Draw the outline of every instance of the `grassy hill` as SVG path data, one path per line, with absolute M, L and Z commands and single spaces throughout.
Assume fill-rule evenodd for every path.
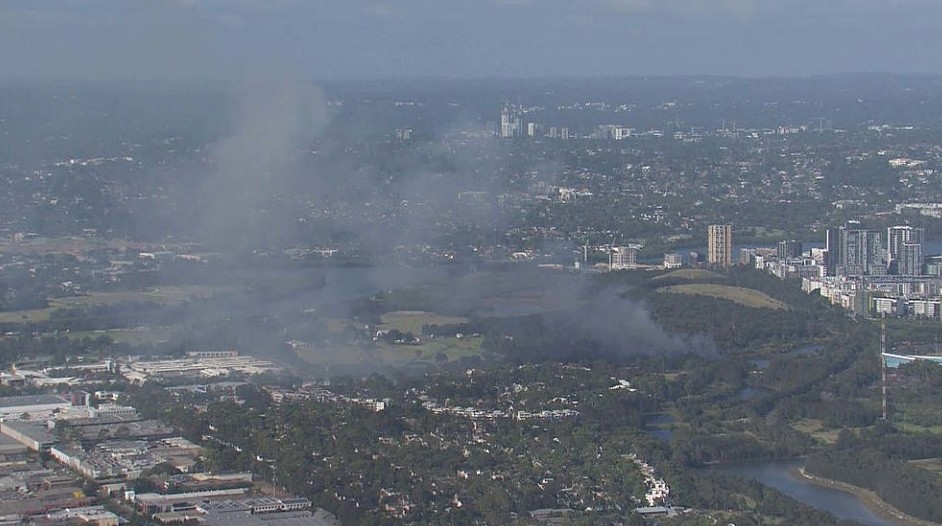
M 763 308 L 779 310 L 790 310 L 789 305 L 772 297 L 765 293 L 754 289 L 710 283 L 691 283 L 664 287 L 657 290 L 668 293 L 701 295 L 729 300 L 741 305 L 754 308 Z
M 727 279 L 721 274 L 705 269 L 678 269 L 655 277 L 654 280 L 661 280 L 676 279 L 694 281 L 710 281 Z

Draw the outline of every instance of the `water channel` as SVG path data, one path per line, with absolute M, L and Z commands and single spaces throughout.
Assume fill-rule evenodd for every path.
M 706 469 L 731 474 L 754 480 L 780 491 L 805 504 L 831 513 L 840 519 L 849 519 L 865 526 L 899 526 L 899 523 L 882 518 L 865 506 L 862 500 L 850 493 L 813 484 L 796 472 L 803 464 L 798 460 L 789 460 L 785 461 L 772 461 L 718 465 Z
M 865 526 L 899 526 L 899 523 L 884 519 L 866 507 L 863 501 L 854 494 L 836 489 L 819 486 L 802 477 L 798 472 L 803 463 L 799 460 L 778 460 L 757 462 L 726 464 L 711 466 L 705 471 L 720 472 L 754 480 L 780 491 L 809 506 L 830 512 L 839 519 L 848 519 Z M 649 435 L 660 440 L 669 441 L 673 436 L 673 427 L 677 421 L 674 416 L 666 413 L 650 414 L 645 419 L 645 429 Z

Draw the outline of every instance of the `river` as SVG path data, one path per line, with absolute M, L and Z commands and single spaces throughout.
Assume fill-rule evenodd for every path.
M 809 506 L 829 512 L 840 519 L 849 519 L 865 526 L 900 526 L 900 523 L 889 521 L 881 517 L 866 507 L 862 500 L 850 493 L 839 490 L 816 485 L 801 477 L 796 471 L 803 465 L 797 460 L 772 461 L 718 465 L 707 469 L 714 471 L 718 471 L 752 479 L 782 492 Z

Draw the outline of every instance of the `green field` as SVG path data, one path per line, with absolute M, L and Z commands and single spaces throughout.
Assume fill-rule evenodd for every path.
M 443 353 L 448 361 L 454 361 L 463 357 L 480 356 L 483 337 L 471 337 L 423 338 L 419 345 L 394 345 L 381 342 L 371 342 L 367 344 L 345 343 L 323 347 L 305 348 L 296 350 L 298 357 L 314 366 L 330 369 L 361 369 L 374 370 L 390 367 L 426 367 L 435 363 L 437 354 Z
M 445 316 L 423 311 L 396 311 L 385 314 L 380 318 L 382 322 L 376 329 L 395 329 L 403 333 L 410 332 L 419 337 L 422 333 L 422 325 L 441 325 L 466 323 L 470 321 L 468 318 L 462 317 Z
M 374 327 L 370 327 L 370 331 L 394 329 L 404 332 L 411 332 L 420 339 L 420 343 L 400 345 L 363 339 L 364 327 L 349 320 L 333 318 L 326 321 L 330 344 L 322 346 L 300 348 L 295 350 L 298 357 L 315 367 L 333 371 L 373 371 L 388 368 L 416 368 L 423 369 L 437 363 L 436 356 L 443 352 L 447 361 L 454 361 L 464 357 L 481 355 L 482 336 L 450 337 L 430 337 L 421 335 L 421 327 L 426 324 L 451 324 L 468 322 L 467 318 L 442 315 L 424 311 L 395 311 L 382 315 L 382 323 Z M 361 336 L 359 340 L 354 337 L 358 332 Z
M 659 276 L 652 279 L 680 279 L 692 281 L 726 279 L 724 275 L 705 269 L 678 269 Z
M 579 296 L 586 290 L 586 281 L 584 276 L 572 273 L 532 269 L 512 272 L 477 272 L 430 284 L 426 284 L 390 292 L 379 297 L 397 310 L 435 311 L 454 316 L 462 316 L 472 313 L 479 316 L 508 316 L 560 310 L 574 307 L 574 303 L 584 299 Z
M 894 424 L 903 431 L 909 433 L 929 433 L 937 435 L 942 435 L 942 425 L 919 425 L 904 421 L 899 421 L 894 417 Z
M 694 283 L 665 287 L 657 290 L 667 293 L 699 295 L 729 300 L 744 306 L 755 308 L 765 308 L 779 310 L 786 310 L 790 309 L 789 305 L 773 298 L 765 293 L 753 289 L 724 285 L 700 283 Z
M 35 309 L 14 311 L 0 312 L 0 323 L 31 323 L 44 321 L 49 319 L 49 315 L 55 308 L 45 308 L 43 309 Z
M 79 296 L 59 298 L 49 300 L 51 308 L 85 305 L 108 305 L 126 302 L 152 302 L 162 304 L 175 304 L 196 299 L 206 298 L 224 290 L 215 287 L 195 285 L 184 285 L 182 286 L 167 286 L 141 291 L 94 292 Z
M 117 329 L 86 331 L 77 331 L 68 333 L 69 338 L 80 339 L 85 337 L 96 338 L 102 336 L 106 336 L 112 339 L 116 343 L 124 343 L 132 345 L 150 344 L 154 344 L 168 340 L 173 333 L 174 327 L 170 326 L 166 327 L 140 327 L 121 329 Z
M 0 323 L 28 323 L 44 321 L 49 319 L 50 313 L 59 308 L 89 305 L 110 305 L 127 302 L 151 302 L 166 305 L 177 304 L 197 299 L 207 298 L 215 294 L 232 291 L 231 289 L 196 285 L 184 285 L 180 286 L 167 286 L 141 291 L 93 292 L 83 295 L 49 299 L 49 308 L 0 312 Z
M 919 467 L 935 473 L 942 476 L 942 458 L 931 458 L 929 459 L 912 460 L 908 462 Z
M 792 423 L 792 427 L 796 430 L 810 436 L 819 442 L 826 444 L 834 444 L 837 440 L 840 431 L 836 429 L 827 429 L 820 420 L 809 419 L 805 418 Z

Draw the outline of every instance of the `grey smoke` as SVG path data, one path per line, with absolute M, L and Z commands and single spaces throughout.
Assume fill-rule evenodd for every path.
M 669 334 L 652 318 L 650 309 L 643 303 L 626 297 L 623 291 L 612 288 L 606 288 L 596 294 L 580 308 L 565 312 L 552 312 L 544 315 L 545 323 L 557 330 L 583 334 L 600 346 L 604 352 L 619 355 L 695 354 L 705 356 L 714 356 L 718 353 L 712 339 L 704 335 L 683 335 Z
M 212 147 L 209 160 L 211 173 L 202 186 L 199 232 L 212 246 L 242 246 L 277 235 L 280 229 L 292 228 L 292 219 L 282 205 L 291 193 L 291 184 L 301 166 L 302 157 L 329 124 L 329 116 L 325 99 L 321 91 L 313 85 L 291 81 L 275 82 L 252 82 L 244 84 L 236 92 L 232 131 Z M 319 174 L 309 174 L 313 178 Z

